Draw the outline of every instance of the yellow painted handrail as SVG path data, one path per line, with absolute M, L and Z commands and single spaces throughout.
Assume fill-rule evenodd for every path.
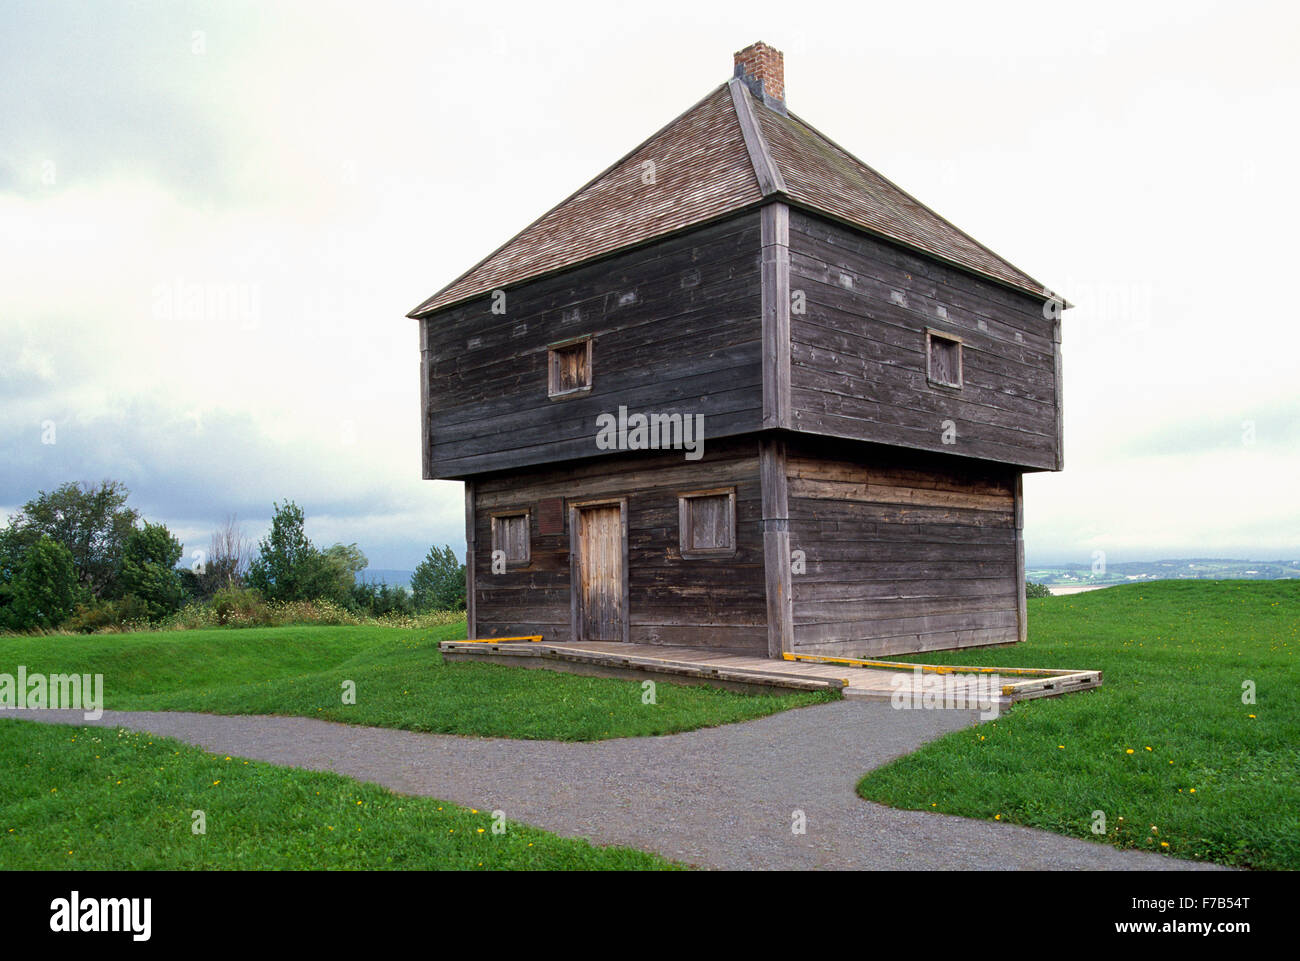
M 542 642 L 542 635 L 535 635 L 533 636 L 503 637 L 495 638 L 466 639 L 452 643 L 492 643 L 521 641 L 534 642 Z
M 950 666 L 916 664 L 803 654 L 783 652 L 783 659 L 790 661 L 805 661 L 848 665 L 865 668 L 908 669 L 920 669 L 924 672 L 932 672 L 937 674 L 960 673 L 1015 674 L 1045 677 L 1055 676 L 1042 669 L 1034 669 Z

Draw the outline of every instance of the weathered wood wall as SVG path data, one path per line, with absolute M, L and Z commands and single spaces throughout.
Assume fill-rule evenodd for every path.
M 787 461 L 791 551 L 802 551 L 806 570 L 792 575 L 794 652 L 850 656 L 873 656 L 1017 641 L 1021 587 L 1017 553 L 1016 498 L 1017 473 L 1011 468 L 870 446 L 809 439 L 790 440 Z
M 782 651 L 867 656 L 1016 641 L 1024 632 L 1021 471 L 1061 468 L 1059 320 L 1044 316 L 1043 302 L 804 211 L 777 203 L 506 291 L 505 314 L 494 314 L 490 295 L 422 320 L 422 398 L 426 477 L 465 477 L 471 634 L 477 638 L 540 633 L 551 640 L 573 637 L 569 502 L 618 497 L 627 499 L 629 641 L 699 645 L 779 656 Z M 705 459 L 689 462 L 681 452 L 601 453 L 596 447 L 596 418 L 623 405 L 632 413 L 705 414 Z M 736 486 L 736 554 L 682 558 L 677 493 Z M 548 396 L 548 345 L 591 335 L 592 389 L 559 400 Z M 529 509 L 530 563 L 491 572 L 492 512 Z M 962 388 L 936 387 L 926 377 L 926 328 L 962 339 Z M 806 571 L 789 570 L 790 551 L 802 552 Z
M 595 455 L 596 416 L 625 404 L 630 411 L 703 414 L 709 437 L 718 438 L 760 428 L 762 415 L 762 369 L 759 212 L 754 211 L 505 291 L 504 314 L 493 314 L 490 294 L 422 320 L 425 411 L 426 477 L 450 478 Z M 560 400 L 548 397 L 547 345 L 592 334 L 592 390 Z
M 1053 321 L 1044 316 L 1043 301 L 971 275 L 809 213 L 792 208 L 789 221 L 791 312 L 791 385 L 792 427 L 797 430 L 954 454 L 1039 469 L 1060 469 L 1058 354 Z M 964 386 L 958 390 L 929 385 L 926 373 L 925 332 L 927 326 L 962 338 Z M 945 444 L 944 421 L 952 421 L 955 432 Z
M 764 564 L 764 529 L 757 439 L 707 442 L 702 460 L 686 461 L 681 452 L 610 455 L 593 461 L 480 476 L 474 482 L 473 605 L 477 638 L 541 634 L 549 640 L 572 639 L 568 502 L 626 496 L 628 505 L 629 620 L 632 643 L 687 644 L 768 653 Z M 679 548 L 677 493 L 732 486 L 736 488 L 736 554 L 727 556 L 682 559 Z M 531 563 L 499 574 L 492 574 L 490 518 L 492 511 L 531 509 Z M 540 533 L 538 502 L 553 497 L 565 498 L 565 524 L 558 533 Z

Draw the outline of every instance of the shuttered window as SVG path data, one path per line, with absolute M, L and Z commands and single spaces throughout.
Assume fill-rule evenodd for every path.
M 528 511 L 492 515 L 491 521 L 492 531 L 492 548 L 494 555 L 498 551 L 502 551 L 507 565 L 527 565 L 530 561 L 530 516 Z
M 958 338 L 932 330 L 926 330 L 927 361 L 927 379 L 931 384 L 948 387 L 957 388 L 962 387 L 962 341 Z
M 735 550 L 735 489 L 730 488 L 679 494 L 679 544 L 682 558 L 703 557 L 734 554 Z
M 548 388 L 549 396 L 554 397 L 584 392 L 590 389 L 592 381 L 591 358 L 592 341 L 589 337 L 580 340 L 553 345 L 548 350 L 549 375 Z

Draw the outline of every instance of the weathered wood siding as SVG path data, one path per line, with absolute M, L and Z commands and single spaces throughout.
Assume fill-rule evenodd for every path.
M 794 652 L 845 656 L 873 656 L 1017 641 L 1019 600 L 1016 510 L 1016 471 L 1011 468 L 863 445 L 804 440 L 790 445 L 786 459 L 791 551 L 802 551 L 806 571 L 792 574 Z
M 548 640 L 572 640 L 572 614 L 569 501 L 627 498 L 629 639 L 639 643 L 684 644 L 768 653 L 763 524 L 757 439 L 707 442 L 703 459 L 689 462 L 679 453 L 619 454 L 553 468 L 536 468 L 477 477 L 474 483 L 474 605 L 477 638 L 541 634 Z M 735 555 L 683 559 L 680 554 L 678 493 L 735 486 L 736 548 Z M 529 508 L 531 521 L 531 562 L 496 574 L 491 571 L 491 512 Z M 555 497 L 565 498 L 564 529 L 557 533 L 540 533 L 538 502 Z
M 791 424 L 796 430 L 947 453 L 1039 469 L 1060 469 L 1058 356 L 1052 320 L 1044 317 L 1043 301 L 971 275 L 806 212 L 792 208 L 789 222 L 791 311 Z M 964 384 L 959 390 L 933 385 L 927 379 L 925 333 L 927 327 L 961 337 Z M 944 437 L 945 421 L 952 421 L 953 432 Z
M 494 313 L 491 294 L 423 319 L 426 477 L 456 477 L 595 455 L 596 417 L 624 405 L 631 411 L 703 414 L 710 439 L 733 435 L 762 426 L 762 378 L 759 213 L 755 211 L 662 240 L 654 244 L 505 290 L 504 313 Z M 548 344 L 589 335 L 593 336 L 591 391 L 559 400 L 548 396 Z

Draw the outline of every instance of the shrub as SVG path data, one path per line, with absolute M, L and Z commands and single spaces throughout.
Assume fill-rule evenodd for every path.
M 92 597 L 86 602 L 77 604 L 68 620 L 63 625 L 67 630 L 82 633 L 103 633 L 141 630 L 147 627 L 149 619 L 149 608 L 147 602 L 135 595 L 129 594 L 113 602 Z
M 210 606 L 218 626 L 270 626 L 270 610 L 257 591 L 245 588 L 228 587 L 217 590 L 214 595 Z
M 1026 598 L 1040 598 L 1052 596 L 1050 589 L 1046 585 L 1030 582 L 1026 582 Z
M 205 603 L 196 601 L 187 604 L 175 613 L 154 623 L 153 627 L 157 630 L 191 630 L 218 627 L 219 623 L 212 602 Z
M 154 622 L 145 620 L 145 605 L 138 598 L 130 597 L 111 602 L 92 599 L 77 605 L 73 614 L 59 629 L 43 633 L 107 633 L 253 627 L 275 627 L 291 625 L 372 625 L 411 630 L 421 630 L 463 621 L 463 612 L 435 611 L 416 614 L 397 611 L 378 617 L 352 611 L 332 601 L 265 602 L 254 592 L 243 588 L 220 592 L 223 596 L 210 602 L 192 602 L 173 614 Z
M 291 624 L 343 625 L 358 625 L 364 623 L 365 619 L 332 600 L 323 598 L 318 599 L 281 602 L 273 602 L 268 606 L 269 626 L 283 626 Z
M 349 607 L 359 613 L 373 617 L 386 617 L 390 615 L 409 615 L 415 611 L 412 595 L 404 586 L 391 587 L 386 584 L 379 584 L 372 582 L 360 582 L 353 587 Z

